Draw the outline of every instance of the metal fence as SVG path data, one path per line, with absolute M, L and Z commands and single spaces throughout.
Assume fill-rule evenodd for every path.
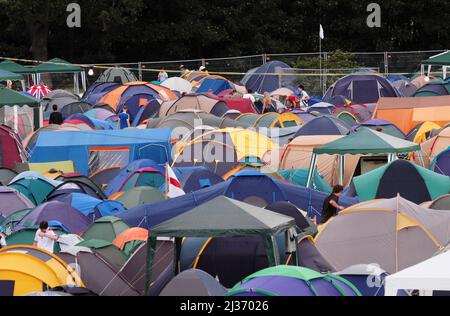
M 284 62 L 294 68 L 302 59 L 322 56 L 324 62 L 333 52 L 311 53 L 264 54 L 246 56 L 219 58 L 208 58 L 184 60 L 160 61 L 113 64 L 99 64 L 100 68 L 94 69 L 94 75 L 89 77 L 89 81 L 93 82 L 103 71 L 102 67 L 110 67 L 117 66 L 130 69 L 139 80 L 152 81 L 157 80 L 158 73 L 162 68 L 171 76 L 179 76 L 179 68 L 181 64 L 192 70 L 197 69 L 201 66 L 205 66 L 210 73 L 221 75 L 238 84 L 246 72 L 269 61 L 276 60 Z M 297 82 L 303 82 L 312 95 L 321 96 L 325 90 L 339 78 L 355 71 L 363 69 L 376 71 L 386 75 L 395 74 L 402 74 L 409 75 L 420 71 L 420 62 L 432 56 L 443 52 L 446 50 L 432 50 L 426 51 L 384 52 L 351 52 L 352 62 L 358 66 L 350 69 L 295 69 L 293 74 L 298 77 Z

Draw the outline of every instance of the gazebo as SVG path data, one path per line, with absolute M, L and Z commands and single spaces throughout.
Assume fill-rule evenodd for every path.
M 228 198 L 224 196 L 220 196 L 187 212 L 166 221 L 158 225 L 151 228 L 148 240 L 147 271 L 147 292 L 150 287 L 150 282 L 157 238 L 158 237 L 166 237 L 175 238 L 175 273 L 178 274 L 182 238 L 187 237 L 208 237 L 261 236 L 264 242 L 265 247 L 268 260 L 270 266 L 278 266 L 280 259 L 275 236 L 281 233 L 286 232 L 295 227 L 296 224 L 294 218 L 283 215 L 245 203 Z
M 447 76 L 447 73 L 450 68 L 450 51 L 445 51 L 445 52 L 432 56 L 426 60 L 422 61 L 421 66 L 421 75 L 425 74 L 425 66 L 427 66 L 427 76 L 430 77 L 432 68 L 434 66 L 442 67 L 443 77 L 444 80 Z
M 80 78 L 83 90 L 86 91 L 86 75 L 84 70 L 82 67 L 72 64 L 67 61 L 57 58 L 55 58 L 48 61 L 38 65 L 31 69 L 36 73 L 36 78 L 35 82 L 40 84 L 41 80 L 41 74 L 73 74 L 74 82 L 74 91 L 76 94 L 80 94 Z
M 403 154 L 413 152 L 417 152 L 422 166 L 424 166 L 420 145 L 386 134 L 376 131 L 366 127 L 362 127 L 356 132 L 344 137 L 314 149 L 309 170 L 307 181 L 307 187 L 311 187 L 314 173 L 316 168 L 317 160 L 318 155 L 326 154 L 327 155 L 339 155 L 339 183 L 343 185 L 344 170 L 345 162 L 345 155 L 373 155 L 388 154 L 388 162 L 394 161 L 398 154 Z

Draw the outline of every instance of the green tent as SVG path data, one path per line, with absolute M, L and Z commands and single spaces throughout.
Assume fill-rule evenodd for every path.
M 308 169 L 292 169 L 288 170 L 279 170 L 279 173 L 287 180 L 295 184 L 302 186 L 306 186 L 307 179 L 308 173 Z M 312 188 L 319 191 L 327 193 L 331 193 L 332 190 L 329 184 L 324 180 L 317 171 L 314 174 Z
M 93 239 L 97 239 L 104 240 L 108 242 L 112 243 L 115 238 L 121 233 L 126 230 L 130 228 L 127 224 L 120 219 L 116 217 L 110 216 L 106 216 L 108 217 L 103 217 L 95 221 L 84 233 L 82 237 L 86 240 Z
M 350 154 L 360 154 L 364 155 L 373 154 L 391 154 L 415 152 L 421 150 L 420 145 L 384 133 L 378 132 L 369 128 L 361 128 L 356 132 L 348 135 L 337 140 L 316 148 L 313 151 L 314 154 L 325 154 L 332 155 L 337 154 L 341 155 Z
M 79 243 L 75 246 L 85 247 L 93 249 L 108 261 L 108 262 L 113 264 L 120 268 L 124 265 L 127 260 L 127 256 L 117 247 L 109 242 L 99 239 L 90 239 Z
M 296 226 L 295 220 L 291 217 L 289 217 L 222 196 L 216 198 L 178 216 L 168 220 L 152 228 L 149 235 L 148 244 L 147 269 L 147 284 L 146 289 L 150 289 L 150 280 L 155 252 L 157 237 L 175 237 L 176 254 L 175 257 L 176 262 L 175 267 L 178 273 L 182 237 L 222 237 L 245 236 L 254 235 L 261 236 L 264 241 L 266 252 L 270 266 L 275 266 L 279 264 L 279 256 L 275 236 Z
M 164 194 L 157 189 L 152 187 L 136 187 L 124 192 L 121 196 L 116 199 L 116 201 L 121 202 L 128 209 L 132 208 L 145 203 L 164 200 L 165 199 Z
M 28 228 L 22 229 L 13 233 L 6 238 L 6 242 L 8 246 L 19 245 L 28 245 L 32 246 L 34 244 L 34 240 L 36 232 L 39 227 L 37 226 L 36 226 Z M 63 234 L 67 234 L 69 233 L 59 229 L 53 229 L 54 232 L 59 236 Z M 54 253 L 58 253 L 60 251 L 60 247 L 58 242 L 54 242 Z
M 55 58 L 48 61 L 38 65 L 32 68 L 32 70 L 36 73 L 69 73 L 84 72 L 83 68 L 80 67 L 72 64 L 67 61 L 57 58 Z
M 44 202 L 45 199 L 50 192 L 54 190 L 55 187 L 51 184 L 41 179 L 37 178 L 23 178 L 7 186 L 15 189 L 25 195 L 35 205 L 39 205 Z
M 24 80 L 24 78 L 21 74 L 17 74 L 0 68 L 0 81 L 5 81 L 9 80 L 14 81 L 19 81 Z
M 14 228 L 18 222 L 19 222 L 33 210 L 34 209 L 23 209 L 25 210 L 21 210 L 14 212 L 8 216 L 2 221 L 0 221 L 0 226 L 7 230 L 13 231 Z
M 4 107 L 11 107 L 18 106 L 19 108 L 17 112 L 18 116 L 25 113 L 33 115 L 34 130 L 40 129 L 40 104 L 38 100 L 32 97 L 27 96 L 8 88 L 4 87 L 0 87 L 0 114 Z M 18 130 L 20 128 L 17 126 L 11 126 L 14 130 Z M 31 108 L 30 112 L 26 110 L 25 105 Z M 0 124 L 5 124 L 9 122 L 0 122 Z M 6 121 L 7 115 L 3 115 Z M 14 123 L 19 120 L 13 119 Z
M 21 65 L 10 60 L 6 60 L 0 63 L 0 69 L 4 70 L 17 74 L 30 74 L 34 73 L 33 69 L 32 68 L 28 68 Z
M 446 51 L 446 52 L 431 57 L 426 60 L 422 61 L 422 65 L 438 65 L 436 66 L 449 65 L 450 67 L 450 51 Z

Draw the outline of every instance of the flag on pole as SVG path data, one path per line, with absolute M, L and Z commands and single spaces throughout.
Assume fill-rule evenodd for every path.
M 324 30 L 321 24 L 320 23 L 320 28 L 319 35 L 322 40 L 324 39 Z
M 167 164 L 166 166 L 167 170 L 166 175 L 167 173 L 166 185 L 166 189 L 167 197 L 169 198 L 173 198 L 184 195 L 185 193 L 181 186 L 181 185 L 174 172 L 171 167 Z

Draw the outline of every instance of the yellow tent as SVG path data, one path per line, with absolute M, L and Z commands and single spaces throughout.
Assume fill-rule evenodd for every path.
M 56 256 L 44 250 L 31 246 L 14 246 L 4 248 L 0 250 L 0 296 L 20 296 L 36 292 L 41 292 L 49 288 L 60 286 L 68 285 L 80 287 L 85 287 L 77 273 L 68 265 Z
M 419 144 L 426 141 L 427 139 L 427 133 L 431 132 L 434 129 L 439 129 L 442 127 L 441 126 L 435 123 L 430 121 L 427 121 L 423 123 L 418 130 L 415 137 L 413 141 Z
M 30 172 L 31 171 L 35 171 L 45 175 L 47 175 L 50 170 L 52 169 L 63 172 L 64 173 L 74 173 L 75 171 L 74 165 L 72 161 L 62 161 L 60 162 L 36 163 L 30 163 L 28 164 Z

